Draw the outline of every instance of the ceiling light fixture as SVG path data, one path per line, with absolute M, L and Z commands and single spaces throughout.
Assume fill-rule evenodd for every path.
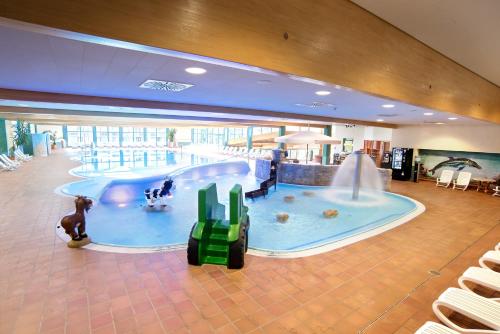
M 200 75 L 205 73 L 207 72 L 204 68 L 194 67 L 190 67 L 185 69 L 185 71 L 188 73 L 196 75 Z
M 426 112 L 422 115 L 428 116 L 432 116 L 434 113 L 430 112 Z
M 380 122 L 384 122 L 384 119 L 378 119 L 375 121 Z
M 191 84 L 181 83 L 157 80 L 153 80 L 149 79 L 142 83 L 139 87 L 142 88 L 157 90 L 169 91 L 174 92 L 179 92 L 186 89 L 195 86 Z
M 457 117 L 449 117 L 448 120 L 457 120 Z
M 382 107 L 385 108 L 392 108 L 396 106 L 393 104 L 383 104 Z
M 335 85 L 335 89 L 339 89 L 338 90 L 342 89 L 342 86 L 338 85 Z
M 288 77 L 289 78 L 293 80 L 299 81 L 312 84 L 323 86 L 327 85 L 326 84 L 325 82 L 318 80 L 292 75 L 289 74 Z
M 438 125 L 442 125 L 446 123 L 441 122 L 437 122 L 434 124 Z
M 326 96 L 331 94 L 331 92 L 329 91 L 322 90 L 320 91 L 316 91 L 315 94 L 321 96 Z

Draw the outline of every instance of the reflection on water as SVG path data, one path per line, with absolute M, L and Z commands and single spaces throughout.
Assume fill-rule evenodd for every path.
M 119 173 L 149 169 L 157 169 L 167 171 L 174 167 L 180 167 L 205 164 L 217 161 L 215 158 L 211 158 L 189 153 L 176 152 L 164 149 L 136 150 L 117 149 L 115 150 L 95 150 L 82 153 L 80 160 L 83 165 L 71 171 L 77 175 L 89 177 L 104 175 L 111 176 L 110 174 Z

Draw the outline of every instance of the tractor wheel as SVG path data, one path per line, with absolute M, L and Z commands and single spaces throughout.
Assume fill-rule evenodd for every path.
M 189 264 L 194 265 L 201 265 L 199 257 L 199 241 L 195 239 L 192 237 L 192 233 L 196 224 L 194 224 L 190 232 L 189 237 L 187 252 L 187 259 Z
M 240 230 L 239 239 L 232 243 L 229 248 L 228 260 L 227 269 L 239 269 L 243 268 L 244 264 L 245 249 L 246 241 L 246 234 L 244 228 L 241 227 Z

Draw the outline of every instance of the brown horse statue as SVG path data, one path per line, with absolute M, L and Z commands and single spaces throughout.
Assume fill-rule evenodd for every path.
M 64 229 L 66 234 L 68 234 L 75 241 L 80 241 L 83 239 L 88 237 L 85 231 L 85 213 L 91 208 L 93 203 L 91 199 L 87 198 L 86 196 L 82 196 L 78 195 L 75 200 L 75 205 L 76 209 L 75 213 L 70 215 L 64 216 L 61 220 L 60 224 Z

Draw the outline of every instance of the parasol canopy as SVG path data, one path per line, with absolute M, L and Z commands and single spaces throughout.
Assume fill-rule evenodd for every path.
M 287 135 L 274 138 L 274 141 L 279 143 L 290 144 L 339 144 L 342 142 L 329 136 L 319 133 L 308 131 L 303 131 Z

